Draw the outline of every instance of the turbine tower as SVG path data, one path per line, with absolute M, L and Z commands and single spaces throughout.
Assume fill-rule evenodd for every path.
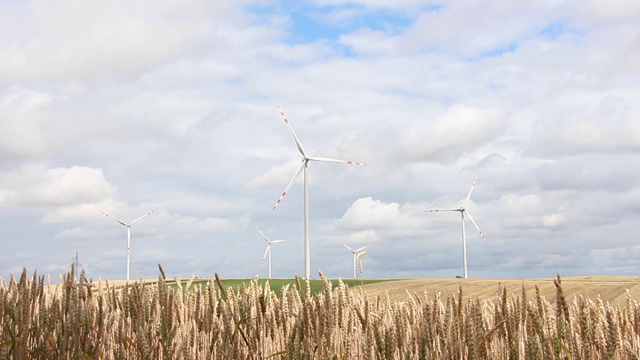
M 259 232 L 265 241 L 266 241 L 267 245 L 264 255 L 261 262 L 260 267 L 262 267 L 266 258 L 268 253 L 268 278 L 270 279 L 272 278 L 272 274 L 271 269 L 272 271 L 271 260 L 271 245 L 277 243 L 289 241 L 294 239 L 289 238 L 285 239 L 277 240 L 270 241 L 264 233 L 254 224 L 255 229 Z
M 484 235 L 478 226 L 469 212 L 465 208 L 467 204 L 476 185 L 477 177 L 473 181 L 470 191 L 460 207 L 451 209 L 436 209 L 426 211 L 428 212 L 453 211 L 460 212 L 461 216 L 462 241 L 463 255 L 463 277 L 466 279 L 468 275 L 467 268 L 467 251 L 466 247 L 465 226 L 465 212 L 468 217 L 479 233 L 479 234 L 486 244 L 486 240 Z
M 340 243 L 353 253 L 353 279 L 357 279 L 356 268 L 357 260 L 363 255 L 367 253 L 361 251 L 373 244 L 369 244 L 359 248 L 355 250 L 350 247 L 341 241 L 340 242 Z M 360 261 L 360 263 L 362 269 L 362 264 Z
M 99 212 L 106 216 L 121 224 L 122 225 L 127 227 L 127 259 L 126 276 L 126 280 L 129 281 L 130 267 L 130 248 L 131 230 L 131 226 L 138 221 L 156 211 L 158 209 L 153 209 L 155 210 L 150 211 L 136 219 L 130 223 L 126 223 L 108 214 L 101 211 Z
M 307 169 L 309 161 L 330 162 L 344 163 L 349 164 L 366 166 L 366 164 L 357 162 L 333 159 L 322 157 L 309 157 L 304 150 L 301 143 L 297 137 L 286 116 L 278 105 L 278 109 L 284 120 L 302 157 L 302 164 L 293 177 L 273 207 L 274 210 L 280 203 L 300 174 L 300 173 L 304 172 L 303 177 L 304 197 L 304 249 L 305 271 L 305 279 L 310 279 L 310 250 L 309 227 L 308 187 L 308 180 Z

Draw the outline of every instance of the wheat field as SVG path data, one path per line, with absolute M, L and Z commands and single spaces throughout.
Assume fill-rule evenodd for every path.
M 51 284 L 45 277 L 23 271 L 21 276 L 0 282 L 0 359 L 638 359 L 640 355 L 640 307 L 627 291 L 626 301 L 613 305 L 597 297 L 565 296 L 563 278 L 553 279 L 554 296 L 546 296 L 538 285 L 529 290 L 523 285 L 516 291 L 508 290 L 509 286 L 496 288 L 497 295 L 484 298 L 466 296 L 462 285 L 455 292 L 405 291 L 405 296 L 373 295 L 362 288 L 350 288 L 341 282 L 335 287 L 325 279 L 322 291 L 312 296 L 309 284 L 298 278 L 293 286 L 285 286 L 277 293 L 255 280 L 238 289 L 225 288 L 217 277 L 201 286 L 175 278 L 176 287 L 169 287 L 164 272 L 161 267 L 157 283 L 131 282 L 119 288 L 107 282 L 89 282 L 82 273 L 77 280 L 72 271 L 56 284 Z
M 432 294 L 438 292 L 443 296 L 458 294 L 460 287 L 466 297 L 477 298 L 483 300 L 498 301 L 504 289 L 509 293 L 519 293 L 523 286 L 527 292 L 534 292 L 536 287 L 541 294 L 551 302 L 555 301 L 556 289 L 554 283 L 555 275 L 548 278 L 522 279 L 453 279 L 441 278 L 396 280 L 371 284 L 365 284 L 362 288 L 369 296 L 388 296 L 393 300 L 402 300 L 407 298 L 407 291 L 411 294 L 421 294 L 425 292 Z M 601 298 L 603 302 L 614 305 L 624 305 L 630 296 L 632 300 L 640 301 L 640 276 L 574 276 L 568 277 L 562 276 L 562 286 L 564 295 L 570 300 L 581 296 L 593 299 Z

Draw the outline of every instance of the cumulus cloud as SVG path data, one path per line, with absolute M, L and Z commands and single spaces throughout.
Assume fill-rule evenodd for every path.
M 0 201 L 3 217 L 0 276 L 23 267 L 62 271 L 77 251 L 82 264 L 97 277 L 123 277 L 125 229 L 98 211 L 129 221 L 158 208 L 134 228 L 132 275 L 157 277 L 157 259 L 178 275 L 219 273 L 229 277 L 247 277 L 256 274 L 264 248 L 251 223 L 297 239 L 303 239 L 302 190 L 297 183 L 283 206 L 272 212 L 272 205 L 300 164 L 296 149 L 275 105 L 282 105 L 309 155 L 367 162 L 367 168 L 312 163 L 309 195 L 312 267 L 337 276 L 351 276 L 350 259 L 337 240 L 360 245 L 375 242 L 367 256 L 367 277 L 459 276 L 461 259 L 459 214 L 425 214 L 429 208 L 460 205 L 474 176 L 480 179 L 467 208 L 488 238 L 485 245 L 467 223 L 470 276 L 486 277 L 625 272 L 637 274 L 637 219 L 640 212 L 638 107 L 640 66 L 637 6 L 617 0 L 605 7 L 596 1 L 490 3 L 458 1 L 436 4 L 423 1 L 333 0 L 289 4 L 225 1 L 150 2 L 97 4 L 68 0 L 54 3 L 35 0 L 0 4 Z M 277 272 L 286 277 L 302 271 L 302 240 L 279 248 Z
M 465 151 L 471 151 L 494 140 L 505 131 L 507 115 L 504 111 L 498 108 L 483 109 L 464 105 L 454 105 L 433 122 L 427 121 L 417 123 L 405 130 L 403 138 L 405 139 L 404 148 L 409 155 L 409 159 L 415 161 L 434 161 L 453 162 Z
M 364 231 L 370 230 L 385 231 L 390 231 L 398 233 L 411 233 L 424 224 L 424 216 L 420 213 L 421 209 L 421 205 L 409 204 L 401 205 L 394 202 L 388 203 L 368 197 L 361 198 L 353 202 L 340 219 L 336 221 L 336 226 L 346 229 Z
M 5 206 L 21 206 L 25 205 L 40 206 L 70 206 L 103 201 L 115 193 L 116 188 L 106 180 L 101 169 L 97 169 L 80 166 L 73 166 L 69 168 L 56 168 L 50 169 L 40 164 L 24 165 L 12 172 L 6 173 L 0 178 L 0 183 L 3 188 Z

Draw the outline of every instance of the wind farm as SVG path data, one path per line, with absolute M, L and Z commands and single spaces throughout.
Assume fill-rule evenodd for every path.
M 129 6 L 99 1 L 1 1 L 0 64 L 0 359 L 520 359 L 640 359 L 640 101 L 640 1 L 313 1 L 220 1 L 133 3 Z

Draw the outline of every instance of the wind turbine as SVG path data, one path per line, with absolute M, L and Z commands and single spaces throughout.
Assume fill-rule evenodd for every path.
M 360 275 L 363 271 L 363 267 L 362 256 L 366 255 L 368 253 L 365 251 L 359 252 L 356 258 L 358 260 L 359 264 L 360 272 L 359 271 Z
M 341 241 L 339 242 L 353 253 L 353 278 L 355 279 L 357 278 L 356 271 L 356 266 L 357 260 L 363 255 L 367 253 L 361 251 L 373 244 L 369 244 L 359 248 L 355 250 L 350 247 Z M 361 264 L 360 262 L 361 266 L 362 268 L 362 262 Z
M 276 243 L 285 242 L 293 239 L 289 238 L 285 239 L 277 240 L 270 241 L 264 233 L 254 224 L 255 229 L 259 232 L 264 239 L 266 241 L 267 245 L 264 255 L 261 262 L 260 267 L 262 267 L 266 257 L 269 256 L 268 261 L 268 278 L 271 279 L 272 272 L 271 271 L 272 267 L 271 266 L 271 245 Z
M 153 209 L 155 210 L 150 211 L 136 219 L 130 223 L 126 223 L 118 219 L 117 219 L 110 215 L 101 211 L 99 212 L 104 215 L 114 220 L 122 225 L 127 227 L 127 260 L 126 279 L 128 282 L 130 271 L 130 248 L 131 230 L 131 226 L 138 221 L 156 211 L 158 209 Z
M 367 166 L 364 163 L 334 159 L 323 157 L 308 157 L 287 118 L 279 106 L 278 109 L 284 120 L 302 157 L 302 164 L 293 177 L 273 207 L 274 210 L 280 203 L 302 171 L 304 172 L 303 176 L 304 198 L 304 248 L 305 270 L 305 278 L 310 280 L 310 251 L 309 228 L 308 192 L 308 180 L 307 169 L 309 161 L 330 162 L 344 163 L 349 164 Z
M 478 231 L 484 242 L 487 243 L 484 235 L 476 223 L 471 215 L 466 209 L 465 207 L 470 199 L 472 193 L 475 187 L 477 180 L 477 176 L 473 182 L 470 190 L 467 196 L 460 207 L 451 209 L 440 209 L 428 210 L 427 212 L 454 211 L 460 212 L 461 216 L 462 239 L 463 255 L 463 273 L 465 280 L 467 277 L 467 253 L 466 248 L 465 225 L 465 213 L 467 214 L 469 219 Z

